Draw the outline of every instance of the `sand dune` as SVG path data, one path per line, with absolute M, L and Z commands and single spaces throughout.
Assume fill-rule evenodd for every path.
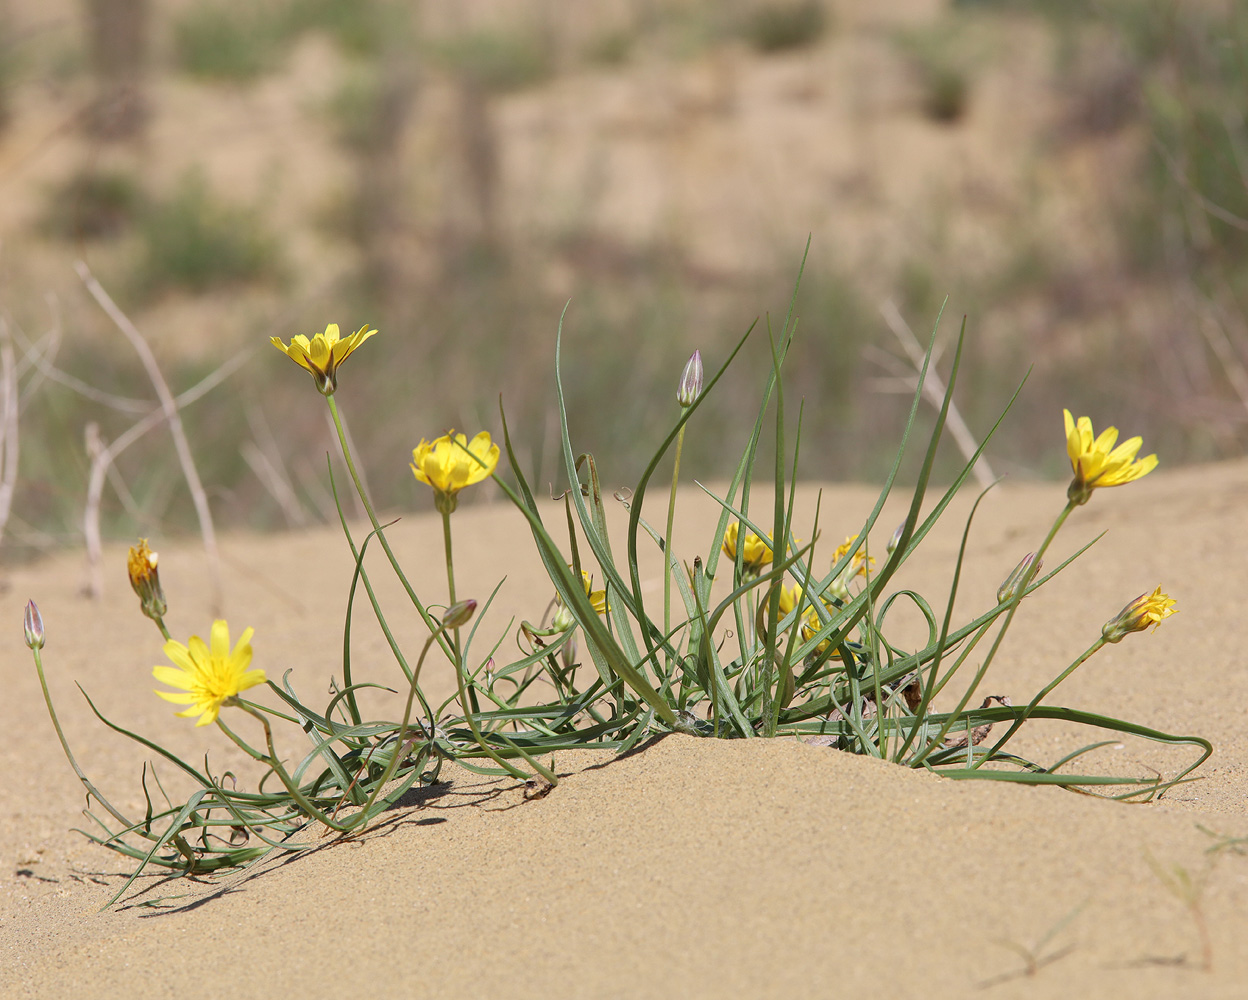
M 280 989 L 316 997 L 342 993 L 609 997 L 846 996 L 876 990 L 903 997 L 968 995 L 1047 997 L 1245 997 L 1248 988 L 1248 851 L 1211 853 L 1207 832 L 1248 838 L 1248 672 L 1242 651 L 1242 594 L 1248 581 L 1248 462 L 1170 471 L 1098 496 L 1073 516 L 1057 547 L 1065 553 L 1107 528 L 1095 550 L 1027 603 L 984 690 L 1026 698 L 1061 669 L 1127 600 L 1162 583 L 1181 609 L 1155 633 L 1131 637 L 1087 663 L 1051 699 L 1215 742 L 1200 778 L 1147 805 L 1123 805 L 1058 790 L 953 781 L 790 741 L 714 741 L 667 735 L 626 756 L 558 754 L 555 767 L 566 777 L 546 799 L 524 802 L 520 787 L 458 771 L 361 838 L 213 882 L 147 879 L 110 913 L 95 912 L 116 888 L 122 860 L 71 833 L 83 796 L 49 725 L 17 623 L 26 598 L 38 600 L 48 627 L 48 676 L 72 745 L 93 779 L 127 807 L 138 807 L 141 754 L 93 719 L 73 684 L 81 683 L 106 714 L 195 758 L 210 748 L 214 770 L 237 764 L 220 733 L 196 731 L 151 694 L 150 666 L 160 660 L 160 637 L 139 615 L 124 579 L 124 546 L 107 552 L 117 570 L 101 602 L 80 599 L 81 561 L 73 553 L 12 572 L 0 602 L 3 746 L 0 750 L 0 845 L 5 891 L 0 908 L 0 984 L 5 996 L 258 996 Z M 321 529 L 296 535 L 226 538 L 227 611 L 234 628 L 255 624 L 257 665 L 309 692 L 322 692 L 338 660 L 350 558 L 336 531 Z M 455 514 L 462 593 L 482 593 L 506 573 L 495 616 L 540 616 L 545 585 L 514 511 L 484 504 Z M 1018 558 L 1037 544 L 1064 500 L 1061 484 L 1005 486 L 980 509 L 959 608 L 980 609 Z M 174 635 L 206 631 L 210 618 L 203 557 L 190 542 L 159 546 Z M 904 581 L 942 601 L 969 496 L 909 564 Z M 392 532 L 419 586 L 439 595 L 438 522 L 418 514 Z M 1191 752 L 1128 742 L 1099 752 L 1098 764 L 1110 770 L 1175 773 Z M 1212 971 L 1203 971 L 1197 917 L 1163 885 L 1152 864 L 1208 879 L 1200 903 L 1212 946 Z M 874 493 L 863 487 L 826 487 L 820 516 L 854 532 Z M 1096 736 L 1033 722 L 1019 749 L 1052 761 Z M 382 642 L 360 617 L 356 658 L 379 678 L 388 675 Z M 1000 979 L 1025 967 L 1014 945 L 1031 948 L 1069 917 L 1040 953 L 1036 975 Z M 686 492 L 684 525 L 701 537 L 713 508 Z M 390 586 L 382 587 L 405 637 L 417 636 Z M 798 506 L 813 510 L 813 488 Z

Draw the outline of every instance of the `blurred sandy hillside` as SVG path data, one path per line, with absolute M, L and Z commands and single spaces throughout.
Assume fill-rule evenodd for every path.
M 996 453 L 1000 469 L 1051 474 L 1062 464 L 1052 445 L 1062 404 L 1143 434 L 1171 460 L 1240 453 L 1248 414 L 1248 330 L 1241 307 L 1248 200 L 1238 158 L 1242 3 L 1046 3 L 1043 14 L 1011 0 L 613 0 L 594 4 L 369 0 L 40 0 L 2 0 L 4 129 L 0 136 L 0 304 L 29 341 L 59 323 L 62 368 L 134 395 L 148 391 L 98 308 L 85 297 L 71 264 L 83 257 L 173 368 L 193 382 L 235 347 L 339 323 L 382 326 L 389 358 L 354 417 L 372 429 L 360 449 L 396 498 L 413 430 L 494 423 L 499 390 L 538 469 L 550 441 L 550 335 L 566 298 L 577 388 L 569 402 L 594 448 L 635 448 L 636 429 L 600 407 L 604 385 L 641 407 L 696 345 L 715 358 L 763 310 L 781 311 L 808 232 L 813 252 L 802 295 L 803 355 L 795 385 L 816 424 L 841 432 L 812 456 L 814 475 L 870 475 L 883 459 L 866 432 L 895 427 L 896 397 L 878 392 L 902 355 L 878 308 L 890 298 L 922 338 L 948 293 L 951 331 L 965 312 L 972 345 L 961 407 L 982 434 L 1029 363 L 1038 369 Z M 314 456 L 325 448 L 318 404 L 271 356 L 258 361 L 214 397 L 259 387 L 292 427 L 282 446 Z M 238 460 L 238 441 L 256 428 L 219 415 L 204 421 L 223 487 L 248 518 L 269 501 Z M 82 423 L 98 418 L 107 440 L 125 425 L 71 403 L 30 431 L 80 449 Z M 735 380 L 700 454 L 711 462 L 750 415 L 730 403 L 758 381 L 748 369 Z

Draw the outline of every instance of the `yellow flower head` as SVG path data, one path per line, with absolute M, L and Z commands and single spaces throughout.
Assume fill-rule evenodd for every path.
M 1081 416 L 1076 423 L 1069 410 L 1064 410 L 1068 454 L 1071 460 L 1074 477 L 1068 489 L 1068 498 L 1076 504 L 1086 503 L 1096 488 L 1122 485 L 1142 477 L 1152 471 L 1158 464 L 1157 456 L 1153 454 L 1137 460 L 1136 456 L 1142 444 L 1142 438 L 1137 436 L 1115 447 L 1119 431 L 1113 427 L 1107 428 L 1095 438 L 1090 418 Z
M 271 337 L 271 343 L 293 360 L 312 374 L 318 390 L 327 396 L 333 394 L 336 389 L 336 370 L 346 358 L 366 340 L 377 332 L 366 324 L 353 334 L 341 339 L 338 324 L 327 324 L 325 332 L 316 334 L 310 339 L 302 334 L 292 337 L 290 344 L 286 346 L 278 337 Z
M 192 636 L 187 646 L 172 639 L 165 643 L 164 652 L 175 666 L 159 665 L 153 668 L 153 675 L 158 681 L 179 689 L 176 693 L 157 690 L 156 694 L 167 701 L 191 706 L 178 714 L 181 718 L 201 715 L 195 726 L 204 726 L 216 720 L 222 705 L 229 703 L 242 691 L 264 682 L 266 678 L 263 669 L 248 670 L 252 655 L 250 642 L 254 629 L 246 628 L 231 653 L 229 643 L 229 630 L 226 621 L 218 619 L 213 623 L 207 645 L 199 636 Z
M 596 591 L 592 591 L 592 578 L 586 571 L 582 571 L 582 576 L 585 593 L 590 602 L 593 609 L 597 614 L 602 615 L 606 614 L 608 610 L 606 594 L 605 589 Z
M 135 592 L 140 598 L 143 613 L 154 620 L 161 620 L 167 611 L 167 605 L 160 582 L 157 568 L 158 554 L 150 550 L 146 539 L 140 539 L 138 545 L 130 548 L 128 558 L 128 574 L 131 585 Z
M 480 432 L 469 442 L 466 435 L 453 430 L 431 442 L 423 439 L 413 451 L 413 459 L 410 466 L 417 480 L 431 486 L 435 491 L 438 510 L 453 511 L 456 505 L 456 494 L 465 487 L 481 482 L 493 473 L 499 461 L 500 450 L 497 444 L 492 443 L 488 432 Z
M 846 536 L 845 540 L 834 552 L 831 558 L 831 565 L 835 567 L 852 549 L 856 553 L 840 575 L 845 583 L 857 575 L 865 575 L 868 567 L 875 567 L 875 557 L 868 557 L 862 552 L 866 544 L 859 544 L 857 536 Z
M 592 591 L 592 578 L 588 572 L 582 570 L 581 574 L 585 594 L 595 612 L 600 615 L 605 615 L 609 610 L 605 590 Z M 576 624 L 575 618 L 566 607 L 560 595 L 556 593 L 555 600 L 557 608 L 553 623 L 554 627 L 559 631 L 566 631 Z
M 763 566 L 772 562 L 773 555 L 770 546 L 770 539 L 765 540 L 751 532 L 746 535 L 743 545 L 742 558 L 743 571 L 748 574 L 758 574 Z M 723 538 L 722 551 L 727 558 L 735 561 L 738 543 L 740 523 L 734 521 L 728 525 Z
M 1145 630 L 1151 625 L 1155 630 L 1161 621 L 1175 613 L 1175 601 L 1167 595 L 1162 593 L 1159 585 L 1152 594 L 1143 594 L 1123 608 L 1118 615 L 1103 626 L 1103 635 L 1107 642 L 1118 642 L 1128 634 Z

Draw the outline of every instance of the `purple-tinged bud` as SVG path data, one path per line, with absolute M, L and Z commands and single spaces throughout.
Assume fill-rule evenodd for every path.
M 443 625 L 447 628 L 457 628 L 462 626 L 470 620 L 477 607 L 477 602 L 471 598 L 457 603 L 450 606 L 443 617 Z
M 891 556 L 896 550 L 899 545 L 906 526 L 903 521 L 895 530 L 886 546 L 886 553 Z
M 43 648 L 45 641 L 44 627 L 39 610 L 32 600 L 28 600 L 24 613 L 24 623 L 25 642 L 33 651 Z
M 1006 604 L 1012 602 L 1015 598 L 1031 581 L 1039 572 L 1043 565 L 1042 560 L 1037 560 L 1035 552 L 1031 552 L 1021 560 L 1019 564 L 1013 569 L 999 588 L 997 592 L 997 597 L 999 604 Z
M 702 391 L 704 382 L 703 368 L 700 350 L 695 350 L 689 359 L 682 373 L 677 394 L 677 400 L 682 409 L 692 406 Z

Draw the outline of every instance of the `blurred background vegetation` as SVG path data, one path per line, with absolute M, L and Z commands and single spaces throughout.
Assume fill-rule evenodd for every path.
M 451 427 L 497 432 L 500 393 L 529 474 L 557 482 L 552 366 L 555 325 L 567 300 L 564 373 L 578 449 L 595 451 L 611 488 L 632 483 L 675 408 L 674 389 L 686 356 L 699 347 L 712 369 L 756 316 L 782 319 L 808 233 L 812 237 L 789 392 L 805 399 L 803 465 L 808 478 L 873 479 L 888 465 L 904 412 L 908 361 L 885 316 L 889 305 L 925 341 L 945 298 L 944 341 L 967 315 L 968 355 L 956 400 L 973 433 L 981 437 L 1030 365 L 1030 385 L 988 454 L 996 471 L 1024 477 L 1062 473 L 1061 406 L 1142 435 L 1167 465 L 1243 455 L 1248 428 L 1248 1 L 1224 0 L 603 0 L 590 4 L 539 0 L 0 0 L 0 338 L 11 345 L 21 451 L 0 561 L 79 542 L 91 456 L 126 432 L 156 398 L 137 358 L 74 273 L 82 259 L 149 340 L 176 395 L 244 351 L 248 360 L 182 413 L 219 524 L 271 528 L 332 517 L 324 455 L 333 448 L 320 397 L 266 339 L 368 322 L 382 331 L 344 370 L 339 395 L 378 504 L 395 510 L 426 504 L 405 464 L 416 441 Z M 100 511 L 106 538 L 193 530 L 195 519 L 165 427 L 157 427 L 116 456 Z M 739 455 L 768 362 L 766 335 L 756 336 L 687 439 L 685 468 L 700 479 L 727 474 Z

